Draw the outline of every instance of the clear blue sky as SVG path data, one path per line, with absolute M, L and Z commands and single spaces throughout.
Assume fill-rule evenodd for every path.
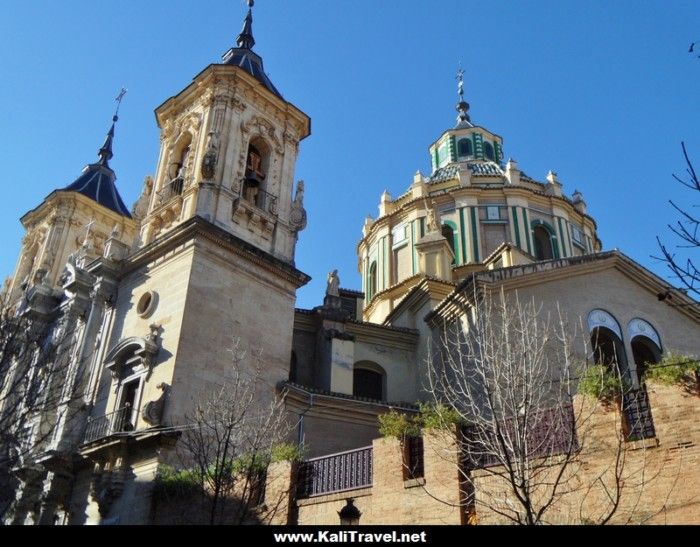
M 360 288 L 355 250 L 365 215 L 376 216 L 379 197 L 385 187 L 394 197 L 406 190 L 416 169 L 429 172 L 428 145 L 454 123 L 456 94 L 454 75 L 459 61 L 466 71 L 465 89 L 473 121 L 504 137 L 505 157 L 514 157 L 528 175 L 543 181 L 548 169 L 556 170 L 567 194 L 582 190 L 606 249 L 618 248 L 659 274 L 665 271 L 649 257 L 656 252 L 655 235 L 670 239 L 666 225 L 675 218 L 667 199 L 698 203 L 698 196 L 683 192 L 671 175 L 685 170 L 679 143 L 684 139 L 700 167 L 699 113 L 700 60 L 686 52 L 691 41 L 700 40 L 700 3 L 675 1 L 520 1 L 516 2 L 385 0 L 257 0 L 254 12 L 255 50 L 264 58 L 266 70 L 284 96 L 312 117 L 312 136 L 302 143 L 296 177 L 305 179 L 309 222 L 297 249 L 296 265 L 315 279 L 299 292 L 298 306 L 310 307 L 321 303 L 327 271 L 338 267 L 343 287 Z M 234 43 L 246 10 L 243 0 L 0 1 L 0 75 L 0 146 L 3 170 L 0 228 L 4 241 L 0 258 L 0 274 L 13 272 L 23 232 L 18 219 L 53 190 L 71 183 L 86 163 L 93 161 L 109 124 L 116 93 L 123 84 L 129 89 L 118 124 L 113 162 L 122 196 L 130 206 L 139 194 L 143 178 L 155 170 L 160 140 L 152 109 L 179 90 Z

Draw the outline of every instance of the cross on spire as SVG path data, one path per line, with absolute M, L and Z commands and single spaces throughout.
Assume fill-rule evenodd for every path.
M 114 135 L 115 125 L 119 118 L 118 117 L 119 110 L 124 97 L 128 91 L 123 86 L 115 99 L 117 105 L 112 120 L 112 124 L 109 130 L 105 141 L 98 153 L 99 159 L 99 164 L 109 167 L 108 162 L 113 156 L 112 147 Z
M 126 88 L 122 87 L 119 93 L 115 99 L 117 103 L 117 105 L 113 119 L 115 123 L 118 119 L 118 115 L 121 104 L 124 97 L 128 91 Z

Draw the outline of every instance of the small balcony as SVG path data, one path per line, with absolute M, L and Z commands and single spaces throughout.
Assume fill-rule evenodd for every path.
M 178 176 L 162 188 L 158 193 L 158 205 L 162 205 L 168 202 L 172 199 L 177 196 L 181 196 L 183 192 L 184 186 L 184 179 L 182 176 Z
M 278 197 L 254 186 L 249 186 L 247 182 L 244 185 L 243 200 L 261 210 L 272 215 L 276 215 L 277 213 Z
M 88 419 L 84 440 L 85 444 L 110 436 L 116 433 L 133 431 L 134 427 L 131 420 L 132 414 L 132 409 L 130 405 L 125 406 L 113 412 L 106 415 Z
M 373 456 L 372 446 L 311 459 L 301 463 L 298 470 L 298 497 L 303 498 L 364 488 L 372 486 L 373 478 Z

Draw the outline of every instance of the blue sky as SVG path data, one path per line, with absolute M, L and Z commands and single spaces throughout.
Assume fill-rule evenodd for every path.
M 305 180 L 309 225 L 300 238 L 295 264 L 314 278 L 299 294 L 298 305 L 309 308 L 321 303 L 327 271 L 338 267 L 343 287 L 360 288 L 355 250 L 366 214 L 376 216 L 379 197 L 385 187 L 394 197 L 406 190 L 416 169 L 429 172 L 428 145 L 454 123 L 456 95 L 454 75 L 460 61 L 465 71 L 465 90 L 473 121 L 504 137 L 505 157 L 514 157 L 528 175 L 542 181 L 549 169 L 556 170 L 568 196 L 577 188 L 583 193 L 606 249 L 618 248 L 662 276 L 665 268 L 649 257 L 656 252 L 655 235 L 672 240 L 665 225 L 676 218 L 666 200 L 673 198 L 684 204 L 699 203 L 698 196 L 682 190 L 671 174 L 685 171 L 679 142 L 684 140 L 700 166 L 699 112 L 700 60 L 686 52 L 691 41 L 700 40 L 700 3 L 675 1 L 525 1 L 499 2 L 391 0 L 258 0 L 254 9 L 255 51 L 263 56 L 267 72 L 282 94 L 312 117 L 312 136 L 303 142 L 295 176 Z M 152 109 L 184 87 L 204 67 L 219 60 L 239 32 L 246 9 L 243 0 L 120 0 L 0 1 L 0 75 L 0 146 L 3 170 L 0 228 L 4 241 L 0 258 L 0 274 L 13 272 L 23 232 L 18 219 L 51 192 L 72 182 L 86 163 L 93 161 L 109 124 L 116 93 L 123 84 L 128 90 L 117 129 L 113 164 L 122 196 L 130 206 L 138 195 L 144 177 L 155 170 L 160 140 Z

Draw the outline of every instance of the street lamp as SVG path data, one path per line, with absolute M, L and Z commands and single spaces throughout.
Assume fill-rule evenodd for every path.
M 355 525 L 359 525 L 359 521 L 362 514 L 354 504 L 354 499 L 349 497 L 346 501 L 346 504 L 338 513 L 340 520 L 340 525 L 346 525 L 350 526 Z

